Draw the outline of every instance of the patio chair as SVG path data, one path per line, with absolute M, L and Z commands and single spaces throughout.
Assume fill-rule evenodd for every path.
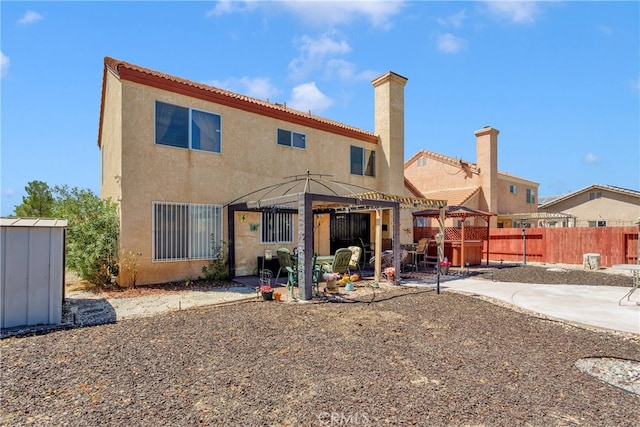
M 393 250 L 386 250 L 381 253 L 381 268 L 383 269 L 394 266 L 394 255 Z M 408 252 L 404 249 L 400 249 L 400 265 L 404 262 L 408 255 Z M 370 261 L 370 266 L 375 266 L 375 256 L 373 256 Z
M 295 298 L 293 287 L 299 287 L 298 272 L 294 265 L 285 267 L 287 272 L 288 276 L 287 284 L 286 285 L 288 293 L 291 298 Z M 320 265 L 317 264 L 317 254 L 315 253 L 313 254 L 311 267 L 312 269 L 312 281 L 313 295 L 315 296 L 319 295 L 319 282 L 321 271 Z
M 373 250 L 372 245 L 371 243 L 365 244 L 362 238 L 359 238 L 360 244 L 362 248 L 362 265 L 364 266 L 365 262 L 369 259 L 369 255 L 373 255 Z
M 424 263 L 427 247 L 430 240 L 429 238 L 421 238 L 418 242 L 418 244 L 416 248 L 416 271 L 419 271 L 419 266 Z
M 425 269 L 425 272 L 428 272 L 430 268 L 437 268 L 437 245 L 434 239 L 428 239 L 427 243 L 425 244 L 424 249 L 422 255 L 422 260 L 418 264 L 418 266 L 423 265 Z M 434 252 L 433 248 L 435 249 L 436 255 L 429 255 L 430 252 Z
M 334 255 L 334 259 L 332 264 L 327 264 L 323 265 L 323 271 L 331 273 L 349 274 L 349 265 L 351 261 L 352 255 L 351 249 L 347 248 L 341 248 L 336 251 Z
M 277 254 L 279 265 L 278 271 L 273 285 L 277 285 L 279 277 L 281 273 L 288 273 L 287 267 L 294 268 L 294 264 L 292 260 L 290 251 L 286 248 L 277 248 Z
M 362 275 L 362 270 L 360 266 L 361 251 L 362 249 L 358 246 L 349 246 L 348 249 L 352 250 L 352 254 L 350 262 L 348 266 L 349 273 L 351 276 L 351 269 L 353 269 L 357 268 L 360 274 L 361 277 Z

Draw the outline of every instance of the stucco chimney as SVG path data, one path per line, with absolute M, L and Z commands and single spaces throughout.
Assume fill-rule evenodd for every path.
M 382 187 L 377 190 L 388 193 L 400 195 L 404 194 L 404 87 L 408 79 L 392 72 L 388 72 L 373 80 L 375 103 L 374 131 L 379 137 L 379 148 L 376 152 L 377 162 L 377 174 Z
M 498 138 L 499 130 L 487 126 L 479 130 L 475 131 L 477 148 L 477 165 L 479 169 L 478 179 L 478 183 L 481 187 L 484 198 L 481 202 L 480 209 L 496 213 L 498 212 L 498 147 Z M 497 217 L 492 216 L 490 227 L 496 227 L 497 223 Z

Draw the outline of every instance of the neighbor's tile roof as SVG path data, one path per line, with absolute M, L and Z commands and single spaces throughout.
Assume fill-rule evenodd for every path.
M 338 122 L 307 113 L 286 107 L 286 104 L 272 103 L 200 83 L 163 73 L 113 58 L 105 57 L 104 62 L 105 67 L 104 72 L 98 146 L 100 142 L 106 85 L 106 74 L 108 70 L 118 78 L 169 91 L 263 115 L 279 119 L 309 127 L 377 144 L 378 137 L 370 132 Z
M 423 193 L 423 196 L 428 199 L 445 200 L 449 206 L 463 206 L 472 197 L 480 192 L 480 187 L 469 187 L 465 188 L 458 188 L 428 192 Z
M 545 208 L 560 202 L 571 198 L 579 194 L 594 190 L 603 190 L 626 195 L 634 197 L 640 198 L 640 191 L 632 190 L 610 185 L 593 184 L 583 188 L 574 192 L 569 193 L 565 195 L 558 196 L 551 200 L 544 200 L 544 203 L 539 203 L 539 208 Z M 538 199 L 544 199 L 542 196 Z

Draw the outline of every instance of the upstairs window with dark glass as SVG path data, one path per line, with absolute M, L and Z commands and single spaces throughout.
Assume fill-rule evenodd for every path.
M 351 146 L 350 151 L 350 168 L 351 174 L 375 177 L 375 151 L 365 149 L 361 147 Z
M 155 116 L 155 140 L 156 144 L 220 153 L 221 149 L 221 121 L 219 115 L 203 111 L 178 106 L 157 101 Z
M 306 147 L 306 135 L 297 132 L 281 129 L 277 129 L 277 144 L 296 148 L 305 149 Z

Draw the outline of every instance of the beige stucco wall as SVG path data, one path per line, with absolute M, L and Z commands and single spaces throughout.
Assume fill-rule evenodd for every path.
M 119 80 L 110 73 L 106 73 L 106 85 L 103 116 L 100 153 L 100 193 L 103 198 L 111 197 L 114 201 L 118 202 L 121 197 L 121 190 L 119 181 L 122 174 L 121 161 L 120 163 L 122 147 L 121 141 L 122 133 L 122 118 L 120 106 L 122 101 L 122 95 L 121 86 Z
M 378 152 L 379 145 L 349 138 L 185 96 L 110 77 L 106 99 L 105 122 L 113 122 L 107 138 L 103 138 L 103 147 L 109 158 L 104 170 L 108 170 L 100 192 L 104 196 L 117 194 L 121 200 L 121 248 L 140 253 L 138 282 L 142 284 L 199 277 L 204 261 L 152 262 L 152 201 L 217 204 L 224 205 L 243 195 L 271 184 L 282 182 L 284 177 L 307 172 L 331 174 L 334 180 L 350 183 L 376 190 L 380 188 L 380 177 L 386 174 L 380 161 L 376 163 L 377 178 L 350 175 L 350 146 L 354 145 Z M 154 144 L 155 100 L 215 113 L 221 116 L 221 139 L 222 153 L 217 154 Z M 255 267 L 255 259 L 267 248 L 276 249 L 274 245 L 260 245 L 260 232 L 250 231 L 250 223 L 260 223 L 259 214 L 250 214 L 246 222 L 240 223 L 236 218 L 236 274 L 251 274 Z M 276 134 L 278 127 L 306 134 L 306 150 L 276 145 Z M 117 122 L 119 104 L 123 107 L 121 128 Z M 226 217 L 223 222 L 225 242 L 228 238 Z M 119 126 L 121 130 L 122 146 L 117 145 Z M 323 246 L 320 252 L 328 253 L 328 249 Z
M 440 190 L 445 190 L 455 188 L 467 188 L 471 189 L 477 186 L 477 173 L 467 168 L 461 170 L 460 165 L 455 165 L 430 157 L 426 157 L 426 165 L 419 167 L 418 162 L 414 162 L 405 168 L 405 176 L 417 189 L 423 193 Z
M 521 213 L 536 212 L 538 204 L 538 184 L 533 182 L 506 175 L 498 174 L 498 214 Z M 535 196 L 533 204 L 527 203 L 526 196 L 528 189 L 534 191 Z M 510 189 L 511 184 L 517 187 L 517 194 L 511 194 Z

